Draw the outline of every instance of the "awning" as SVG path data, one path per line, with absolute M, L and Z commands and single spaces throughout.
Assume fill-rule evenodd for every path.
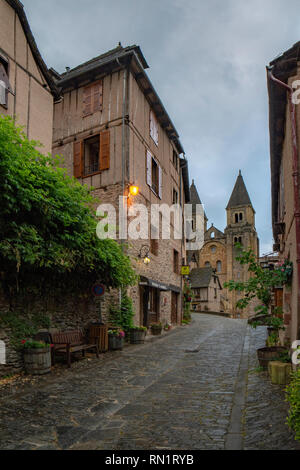
M 143 276 L 141 276 L 140 279 L 141 279 L 140 286 L 146 286 L 158 289 L 162 291 L 173 291 L 177 293 L 181 293 L 181 291 L 180 287 L 172 285 L 169 285 L 162 283 L 161 282 L 152 280 Z

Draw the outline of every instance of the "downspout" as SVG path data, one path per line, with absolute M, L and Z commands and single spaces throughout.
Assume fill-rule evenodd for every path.
M 294 201 L 294 213 L 296 229 L 296 246 L 297 264 L 298 286 L 298 306 L 297 317 L 299 316 L 300 300 L 300 212 L 299 189 L 299 180 L 298 157 L 297 127 L 296 116 L 296 107 L 293 101 L 292 96 L 294 92 L 294 89 L 274 76 L 272 72 L 272 67 L 267 67 L 268 76 L 271 80 L 287 90 L 288 94 L 290 113 L 292 132 L 292 139 L 293 161 L 293 179 Z M 298 317 L 297 319 L 297 328 L 298 326 Z

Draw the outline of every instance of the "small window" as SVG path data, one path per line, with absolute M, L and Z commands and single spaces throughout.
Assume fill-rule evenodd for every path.
M 9 92 L 13 94 L 13 92 L 9 82 L 9 65 L 7 61 L 5 60 L 0 56 L 0 103 L 3 107 L 7 108 L 8 104 L 8 94 Z
M 155 193 L 158 194 L 159 182 L 159 176 L 158 165 L 154 159 L 152 159 L 152 188 Z
M 241 212 L 239 215 L 239 221 L 242 221 L 243 219 L 243 215 Z
M 173 267 L 174 273 L 178 274 L 179 272 L 179 254 L 177 250 L 174 250 L 173 255 Z
M 84 141 L 84 176 L 99 172 L 100 170 L 99 154 L 100 150 L 100 142 L 99 135 L 91 138 Z
M 158 123 L 155 115 L 153 111 L 151 109 L 150 116 L 150 135 L 155 144 L 158 146 L 159 140 L 158 127 Z
M 238 223 L 239 221 L 239 215 L 237 214 L 235 214 L 235 223 Z
M 103 105 L 103 84 L 101 80 L 100 82 L 94 83 L 85 87 L 83 91 L 83 117 L 88 116 L 98 111 L 102 111 Z
M 212 232 L 210 238 L 213 239 L 215 238 L 215 232 Z
M 205 267 L 211 267 L 211 265 L 209 261 L 205 262 Z
M 220 273 L 222 272 L 222 263 L 223 262 L 219 261 L 217 263 L 217 272 Z
M 212 246 L 211 249 L 211 253 L 214 253 L 212 254 L 216 253 L 217 248 L 215 247 L 217 246 Z
M 176 170 L 178 171 L 178 167 L 179 159 L 178 155 L 174 149 L 173 154 L 173 164 Z
M 178 199 L 179 201 L 178 196 L 178 191 L 175 189 L 173 189 L 173 204 L 178 204 Z

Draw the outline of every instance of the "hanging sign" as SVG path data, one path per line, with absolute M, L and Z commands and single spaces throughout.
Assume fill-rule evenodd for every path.
M 184 276 L 188 276 L 190 273 L 190 267 L 188 266 L 182 266 L 181 270 L 181 274 Z

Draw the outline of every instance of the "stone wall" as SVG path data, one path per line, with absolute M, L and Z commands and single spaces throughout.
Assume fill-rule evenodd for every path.
M 89 293 L 85 297 L 71 296 L 62 296 L 49 299 L 31 299 L 33 298 L 19 299 L 13 307 L 13 311 L 19 313 L 21 317 L 29 319 L 32 313 L 41 313 L 49 317 L 51 324 L 51 329 L 64 330 L 76 329 L 81 328 L 86 329 L 91 322 L 99 321 L 99 311 L 96 300 Z M 9 305 L 5 300 L 2 294 L 0 294 L 0 341 L 4 341 L 6 348 L 6 365 L 0 365 L 0 377 L 2 377 L 20 372 L 23 368 L 23 361 L 22 354 L 13 349 L 10 341 L 12 334 L 11 329 L 1 324 L 1 320 L 9 310 Z M 118 305 L 119 293 L 117 289 L 106 293 L 102 302 L 102 318 L 103 322 L 108 322 L 109 316 L 109 308 L 111 304 Z

